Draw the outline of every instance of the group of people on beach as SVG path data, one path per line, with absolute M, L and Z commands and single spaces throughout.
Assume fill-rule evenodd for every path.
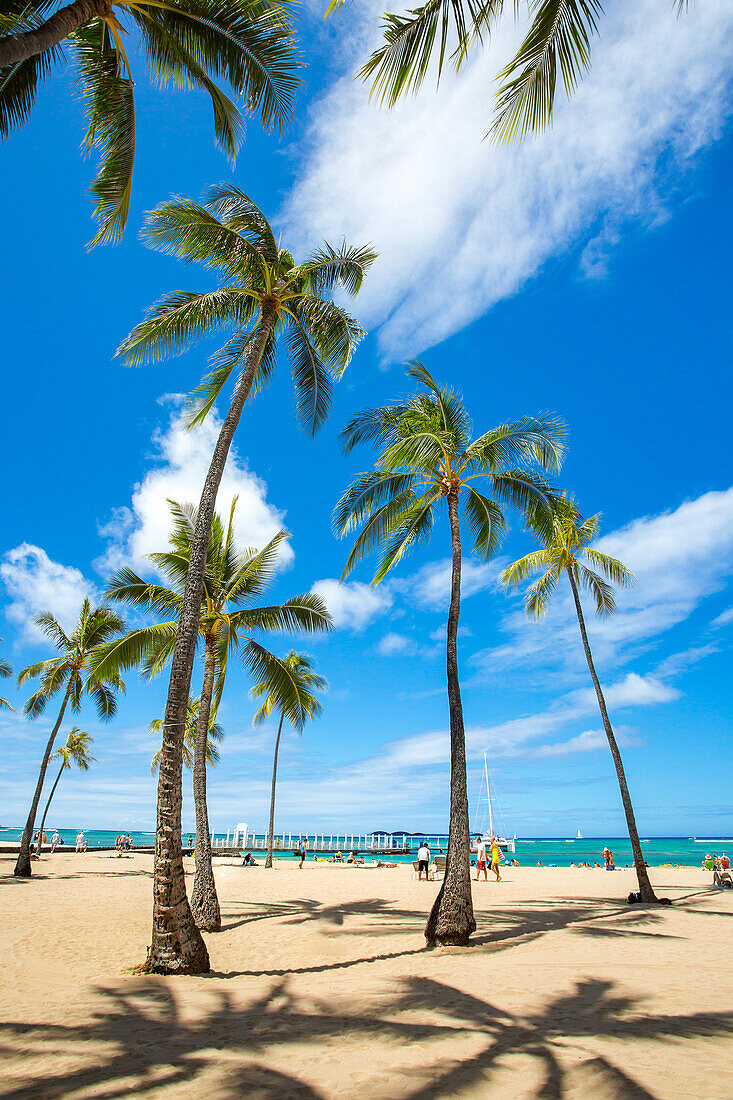
M 488 843 L 488 851 L 490 858 L 490 869 L 495 875 L 497 882 L 501 881 L 501 877 L 499 868 L 503 858 L 497 836 L 491 836 Z M 476 882 L 483 870 L 484 880 L 488 882 L 487 867 L 487 845 L 482 836 L 477 836 L 476 873 Z
M 118 852 L 123 852 L 132 850 L 134 846 L 129 834 L 121 834 L 116 837 L 115 844 L 115 850 Z

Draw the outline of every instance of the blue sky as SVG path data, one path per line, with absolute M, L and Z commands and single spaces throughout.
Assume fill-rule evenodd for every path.
M 299 641 L 331 683 L 322 718 L 300 737 L 286 736 L 281 759 L 277 828 L 439 829 L 448 822 L 447 723 L 442 640 L 446 612 L 448 529 L 440 523 L 429 548 L 409 558 L 386 585 L 370 590 L 368 565 L 337 586 L 348 548 L 330 535 L 330 510 L 353 472 L 369 463 L 368 453 L 342 458 L 337 431 L 354 411 L 404 392 L 403 359 L 420 354 L 435 376 L 461 390 L 478 432 L 505 418 L 551 409 L 568 421 L 571 445 L 561 479 L 587 511 L 603 511 L 603 547 L 623 558 L 639 578 L 611 623 L 592 625 L 592 639 L 620 739 L 643 834 L 729 835 L 731 807 L 728 773 L 733 481 L 729 456 L 731 95 L 733 14 L 723 0 L 699 0 L 682 25 L 653 0 L 623 1 L 604 22 L 592 75 L 573 102 L 560 104 L 552 131 L 518 149 L 500 150 L 481 140 L 488 126 L 492 77 L 520 31 L 508 24 L 462 76 L 388 114 L 375 108 L 349 76 L 372 39 L 374 13 L 359 7 L 326 26 L 312 4 L 302 14 L 302 46 L 310 64 L 295 126 L 280 143 L 252 123 L 234 171 L 214 147 L 208 107 L 195 93 L 153 93 L 140 70 L 137 83 L 138 143 L 132 211 L 124 243 L 88 254 L 91 165 L 80 158 L 81 107 L 61 75 L 43 89 L 34 121 L 7 143 L 2 177 L 7 284 L 2 303 L 6 369 L 0 428 L 5 450 L 4 521 L 0 546 L 3 651 L 17 668 L 46 655 L 31 618 L 46 607 L 69 623 L 84 593 L 100 594 L 109 568 L 126 561 L 138 567 L 166 539 L 165 497 L 196 498 L 216 423 L 192 436 L 179 427 L 180 396 L 197 384 L 212 343 L 158 366 L 130 370 L 111 357 L 120 340 L 161 292 L 208 286 L 208 276 L 146 250 L 136 239 L 143 212 L 172 193 L 198 195 L 211 182 L 231 178 L 259 203 L 299 254 L 322 238 L 373 242 L 381 256 L 354 310 L 370 331 L 336 393 L 331 420 L 315 441 L 296 429 L 286 363 L 274 383 L 245 414 L 222 491 L 223 508 L 238 491 L 241 540 L 259 544 L 284 524 L 293 535 L 272 595 L 279 599 L 316 586 L 333 610 L 337 628 L 328 639 Z M 461 657 L 472 799 L 487 752 L 505 830 L 521 836 L 622 833 L 619 798 L 568 604 L 563 598 L 540 628 L 524 622 L 520 602 L 497 589 L 498 568 L 531 547 L 516 522 L 496 563 L 467 563 Z M 165 681 L 146 685 L 131 676 L 116 721 L 105 728 L 88 709 L 79 723 L 93 733 L 98 763 L 88 775 L 64 778 L 52 817 L 60 827 L 153 828 L 155 794 L 148 723 L 161 712 Z M 265 825 L 273 729 L 252 730 L 247 675 L 235 669 L 219 716 L 226 731 L 221 766 L 209 775 L 213 826 Z M 2 714 L 1 824 L 22 822 L 49 723 Z

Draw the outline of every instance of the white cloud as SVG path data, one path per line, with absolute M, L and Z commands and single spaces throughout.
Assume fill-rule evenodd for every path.
M 392 656 L 411 651 L 414 645 L 411 639 L 403 635 L 395 633 L 389 633 L 380 640 L 377 648 L 379 653 L 384 656 Z
M 168 425 L 154 433 L 154 465 L 134 488 L 130 505 L 115 509 L 110 520 L 100 528 L 100 534 L 110 541 L 106 553 L 94 564 L 103 574 L 131 562 L 138 569 L 151 566 L 144 561 L 146 554 L 164 549 L 167 545 L 171 524 L 167 499 L 198 504 L 206 475 L 222 422 L 214 410 L 200 427 L 187 431 L 177 400 L 168 395 L 175 403 Z M 234 497 L 238 496 L 235 518 L 235 535 L 240 545 L 261 548 L 284 524 L 284 513 L 268 502 L 266 483 L 249 470 L 232 446 L 217 497 L 217 511 L 227 518 Z M 279 560 L 284 567 L 293 561 L 294 554 L 289 542 L 280 549 Z
M 24 543 L 5 553 L 0 564 L 0 576 L 11 598 L 5 612 L 8 619 L 17 625 L 28 640 L 37 641 L 44 636 L 33 623 L 34 616 L 43 611 L 50 611 L 58 620 L 65 631 L 71 630 L 77 621 L 82 601 L 87 596 L 93 600 L 98 596 L 95 588 L 78 569 L 53 561 L 41 547 Z
M 536 758 L 542 758 L 555 757 L 603 750 L 608 752 L 608 742 L 604 730 L 587 730 L 564 742 L 540 746 L 536 748 L 533 754 Z M 639 744 L 639 740 L 620 728 L 616 728 L 614 732 L 618 744 L 622 747 L 631 747 Z
M 598 548 L 622 560 L 633 572 L 637 581 L 631 588 L 617 593 L 618 612 L 608 620 L 596 620 L 591 603 L 585 599 L 587 625 L 595 660 L 605 668 L 631 659 L 662 634 L 688 618 L 704 599 L 724 588 L 733 571 L 733 488 L 709 493 L 660 515 L 643 517 L 599 540 Z M 580 669 L 584 661 L 574 609 L 567 590 L 559 590 L 554 604 L 543 621 L 528 621 L 520 610 L 506 615 L 501 628 L 513 639 L 504 645 L 476 654 L 473 661 L 482 672 L 491 675 L 509 666 L 553 667 L 562 662 Z
M 370 242 L 381 254 L 359 298 L 359 317 L 371 326 L 381 324 L 380 346 L 388 360 L 414 354 L 456 332 L 533 277 L 547 260 L 594 233 L 583 254 L 581 267 L 588 276 L 602 275 L 624 222 L 631 218 L 647 226 L 665 219 L 667 200 L 691 158 L 717 137 L 730 110 L 733 8 L 728 0 L 700 0 L 678 19 L 672 3 L 655 0 L 620 0 L 609 7 L 593 45 L 593 69 L 569 102 L 559 93 L 553 128 L 522 145 L 500 146 L 483 139 L 490 125 L 495 75 L 512 55 L 522 32 L 509 15 L 497 28 L 487 50 L 478 52 L 458 77 L 447 75 L 437 93 L 429 80 L 420 95 L 388 111 L 369 101 L 368 87 L 352 76 L 357 65 L 380 40 L 378 12 L 372 5 L 355 5 L 337 16 L 346 71 L 314 106 L 298 182 L 281 215 L 291 236 Z
M 721 627 L 733 621 L 733 606 L 728 608 L 719 615 L 712 621 L 711 625 L 715 627 Z
M 450 598 L 451 576 L 451 563 L 450 558 L 426 564 L 415 573 L 403 579 L 392 580 L 391 584 L 394 590 L 403 594 L 409 603 L 431 610 L 447 611 Z M 461 578 L 461 596 L 464 600 L 477 593 L 495 585 L 500 566 L 498 562 L 482 563 L 464 559 L 462 563 Z
M 377 588 L 361 582 L 352 582 L 340 583 L 336 578 L 326 578 L 315 583 L 311 590 L 323 599 L 334 621 L 334 627 L 360 631 L 376 618 L 389 610 L 392 605 L 392 595 L 388 588 L 384 587 Z

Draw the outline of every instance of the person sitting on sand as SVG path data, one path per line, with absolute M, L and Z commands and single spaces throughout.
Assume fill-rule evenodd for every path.
M 356 858 L 355 854 L 352 850 L 348 855 L 347 860 L 346 859 L 347 864 L 352 864 L 356 863 Z
M 485 881 L 487 881 L 487 871 L 486 862 L 487 856 L 485 843 L 481 836 L 477 836 L 476 875 L 476 880 L 478 882 L 481 871 L 483 871 Z
M 429 876 L 430 850 L 427 842 L 423 842 L 418 850 L 417 856 L 418 862 L 418 879 L 420 882 L 424 870 L 426 880 L 428 882 Z
M 257 865 L 256 861 L 251 853 L 247 852 L 243 859 L 242 866 L 253 866 Z
M 519 861 L 515 858 L 513 858 L 509 864 L 513 867 L 518 867 L 520 866 Z
M 701 865 L 704 869 L 712 870 L 715 866 L 715 862 L 712 856 L 708 852 L 704 858 Z
M 539 867 L 542 867 L 543 865 L 543 863 L 542 862 L 538 860 L 536 865 Z

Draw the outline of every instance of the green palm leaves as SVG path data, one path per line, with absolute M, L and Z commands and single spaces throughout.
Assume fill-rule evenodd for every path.
M 259 683 L 252 688 L 250 693 L 253 699 L 264 699 L 253 718 L 254 724 L 259 725 L 268 719 L 274 711 L 281 712 L 295 729 L 302 732 L 307 720 L 314 720 L 322 712 L 322 704 L 315 694 L 316 691 L 325 691 L 329 685 L 324 677 L 313 671 L 312 660 L 308 655 L 291 650 L 282 662 L 290 677 L 293 691 L 284 697 L 278 683 L 269 679 Z
M 265 0 L 134 0 L 111 4 L 98 0 L 75 0 L 61 11 L 45 0 L 36 0 L 29 4 L 8 4 L 0 18 L 0 137 L 25 123 L 33 110 L 38 86 L 59 62 L 67 61 L 62 44 L 66 44 L 86 107 L 88 129 L 82 146 L 87 153 L 97 150 L 102 154 L 98 175 L 91 189 L 100 228 L 90 244 L 115 242 L 123 234 L 128 215 L 135 153 L 134 76 L 129 57 L 142 56 L 152 79 L 162 87 L 197 88 L 211 98 L 217 143 L 233 163 L 244 135 L 244 116 L 239 106 L 220 89 L 218 81 L 225 81 L 243 102 L 246 113 L 258 116 L 265 129 L 282 130 L 292 117 L 299 64 L 295 49 L 288 3 Z M 136 48 L 125 44 L 131 32 L 137 32 Z
M 254 392 L 272 376 L 278 345 L 284 341 L 291 363 L 298 419 L 315 433 L 329 413 L 333 380 L 341 377 L 363 333 L 356 321 L 330 297 L 338 287 L 355 297 L 376 254 L 369 248 L 344 245 L 337 249 L 325 244 L 301 264 L 295 264 L 292 255 L 278 245 L 271 227 L 259 208 L 240 190 L 231 185 L 211 188 L 203 204 L 182 197 L 162 204 L 148 215 L 144 236 L 150 246 L 185 261 L 202 263 L 219 278 L 219 289 L 203 292 L 178 291 L 158 301 L 117 351 L 131 365 L 157 361 L 169 354 L 185 351 L 196 338 L 227 329 L 234 331 L 212 359 L 212 368 L 192 396 L 190 424 L 202 422 L 233 373 L 241 378 L 260 332 L 265 302 L 273 316 L 254 378 Z
M 89 600 L 85 597 L 77 624 L 71 634 L 67 635 L 53 615 L 46 611 L 35 617 L 35 623 L 52 642 L 61 655 L 26 667 L 18 675 L 19 686 L 30 680 L 39 678 L 39 686 L 24 705 L 23 713 L 30 718 L 36 718 L 43 714 L 49 701 L 64 688 L 69 693 L 69 704 L 76 713 L 80 711 L 84 694 L 92 698 L 100 718 L 108 721 L 115 715 L 117 707 L 116 692 L 126 690 L 118 671 L 107 673 L 96 668 L 96 661 L 103 646 L 124 630 L 124 622 L 115 612 L 104 606 L 92 608 Z
M 0 678 L 5 679 L 9 678 L 12 674 L 12 666 L 4 659 L 0 658 Z M 1 697 L 0 698 L 0 709 L 6 709 L 14 712 L 14 709 L 8 701 Z
M 552 507 L 552 520 L 550 524 L 530 525 L 543 547 L 523 557 L 504 570 L 500 578 L 507 586 L 516 586 L 538 573 L 542 573 L 528 588 L 525 595 L 525 607 L 528 615 L 539 618 L 545 613 L 556 587 L 564 572 L 568 572 L 578 589 L 584 589 L 592 595 L 598 616 L 612 615 L 616 608 L 612 585 L 625 588 L 633 583 L 633 575 L 620 561 L 590 546 L 597 534 L 600 516 L 595 515 L 584 520 L 568 495 L 554 499 Z
M 278 605 L 258 605 L 254 603 L 272 582 L 279 547 L 289 535 L 281 530 L 261 550 L 237 548 L 234 538 L 235 497 L 226 527 L 217 514 L 214 518 L 204 574 L 204 595 L 200 613 L 199 634 L 204 641 L 209 640 L 215 645 L 217 678 L 214 699 L 214 712 L 222 695 L 231 653 L 236 653 L 255 679 L 270 679 L 280 685 L 281 694 L 297 712 L 299 703 L 293 680 L 283 663 L 273 656 L 253 635 L 275 632 L 322 632 L 331 629 L 331 618 L 321 598 L 312 593 L 302 593 Z M 169 502 L 174 523 L 167 551 L 149 555 L 151 562 L 172 586 L 148 582 L 129 569 L 122 569 L 109 580 L 107 598 L 126 603 L 148 614 L 174 613 L 170 618 L 131 631 L 98 650 L 96 673 L 110 676 L 140 664 L 147 678 L 163 670 L 172 655 L 198 511 L 192 506 Z
M 497 139 L 506 140 L 541 130 L 552 121 L 558 76 L 570 95 L 590 66 L 590 46 L 604 8 L 599 0 L 526 0 L 531 24 L 516 54 L 498 75 L 501 82 L 496 98 L 496 110 L 491 132 Z M 506 9 L 505 0 L 427 0 L 424 4 L 403 14 L 384 14 L 382 27 L 384 44 L 371 55 L 358 74 L 370 82 L 373 95 L 391 107 L 407 94 L 416 93 L 429 73 L 439 81 L 448 62 L 458 71 L 474 46 L 487 40 Z M 679 14 L 686 8 L 689 0 L 673 0 Z M 343 5 L 344 0 L 332 0 L 326 14 Z
M 347 453 L 359 443 L 372 443 L 380 453 L 373 469 L 357 476 L 336 505 L 333 527 L 340 536 L 360 528 L 344 570 L 344 578 L 366 554 L 381 550 L 381 558 L 373 579 L 378 584 L 408 551 L 430 538 L 437 511 L 451 493 L 463 497 L 465 518 L 473 540 L 472 550 L 485 560 L 493 556 L 507 526 L 502 508 L 509 505 L 538 520 L 547 514 L 550 488 L 536 468 L 557 469 L 563 454 L 564 428 L 555 417 L 525 418 L 501 425 L 472 440 L 470 422 L 459 395 L 438 386 L 422 364 L 416 361 L 408 367 L 407 375 L 420 383 L 423 391 L 392 406 L 363 411 L 341 433 Z M 472 482 L 484 482 L 492 496 L 480 492 Z
M 96 758 L 91 754 L 91 746 L 94 738 L 88 733 L 76 727 L 72 727 L 67 736 L 65 744 L 55 751 L 54 756 L 62 761 L 62 770 L 70 769 L 73 765 L 82 771 L 88 771 L 91 763 L 96 762 Z
M 199 698 L 192 698 L 188 703 L 182 750 L 183 765 L 192 771 L 194 764 L 195 744 L 200 702 Z M 217 742 L 222 742 L 224 735 L 224 729 L 213 717 L 210 721 L 206 749 L 206 765 L 215 766 L 219 761 L 220 756 Z M 158 737 L 162 737 L 163 725 L 163 720 L 159 718 L 153 720 L 150 724 L 150 732 Z M 162 749 L 158 749 L 151 760 L 151 772 L 155 774 L 159 766 L 162 753 Z

